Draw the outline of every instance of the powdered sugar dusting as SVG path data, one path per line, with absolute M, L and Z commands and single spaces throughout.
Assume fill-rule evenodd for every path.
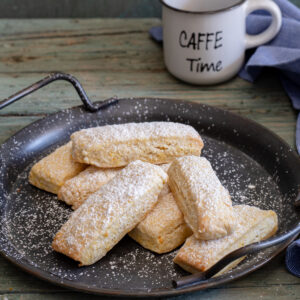
M 153 139 L 159 138 L 176 137 L 180 134 L 180 136 L 185 137 L 189 137 L 199 139 L 199 135 L 193 127 L 185 125 L 185 124 L 169 122 L 148 122 L 144 123 L 130 123 L 119 125 L 108 125 L 94 128 L 84 129 L 79 132 L 72 135 L 72 139 L 76 137 L 79 138 L 79 144 L 82 139 L 86 145 L 88 150 L 89 145 L 92 145 L 95 141 L 103 146 L 107 143 L 113 142 L 118 143 L 128 140 L 136 139 L 138 140 L 149 139 L 150 136 Z
M 175 194 L 185 217 L 186 222 L 191 228 L 197 238 L 208 239 L 219 238 L 233 231 L 235 225 L 231 199 L 227 190 L 223 187 L 207 159 L 203 157 L 189 156 L 185 156 L 175 160 L 168 171 L 171 188 Z
M 24 259 L 31 264 L 52 274 L 66 279 L 104 288 L 111 288 L 151 290 L 164 287 L 170 287 L 171 280 L 187 273 L 172 262 L 177 250 L 169 254 L 157 255 L 144 249 L 128 237 L 125 238 L 97 263 L 91 266 L 78 268 L 77 263 L 51 250 L 51 243 L 55 234 L 67 220 L 72 211 L 68 206 L 57 200 L 55 195 L 37 189 L 28 184 L 27 178 L 32 163 L 21 173 L 14 183 L 10 197 L 5 209 L 4 231 L 13 247 L 7 245 L 6 249 L 19 259 Z M 260 165 L 240 151 L 222 142 L 203 136 L 205 144 L 203 154 L 211 163 L 222 183 L 229 191 L 235 203 L 245 203 L 258 206 L 265 209 L 274 209 L 279 215 L 281 233 L 293 222 L 295 212 L 291 208 L 289 204 L 281 194 L 275 181 Z M 272 253 L 273 249 L 269 249 L 244 261 L 240 266 L 229 273 L 231 277 L 245 266 L 250 266 L 256 261 L 260 261 Z M 291 219 L 284 219 L 284 211 L 290 213 Z M 249 184 L 255 185 L 256 189 L 248 189 Z
M 262 210 L 254 206 L 242 205 L 238 205 L 234 207 L 234 211 L 236 218 L 236 229 L 229 235 L 219 239 L 206 241 L 199 241 L 193 236 L 189 238 L 179 252 L 175 259 L 184 261 L 184 263 L 192 266 L 200 271 L 205 271 L 226 255 L 231 252 L 250 243 L 257 242 L 275 233 L 277 226 L 277 218 L 273 211 Z M 250 232 L 249 231 L 252 227 L 256 228 Z
M 54 249 L 78 261 L 83 265 L 90 265 L 103 257 L 124 235 L 135 227 L 145 216 L 148 211 L 152 209 L 163 186 L 167 181 L 167 175 L 160 167 L 147 163 L 139 161 L 134 161 L 118 173 L 115 177 L 93 194 L 73 213 L 68 221 L 60 230 L 55 237 L 53 244 Z
M 71 135 L 72 145 L 72 153 L 73 157 L 76 161 L 97 166 L 106 168 L 126 166 L 130 161 L 139 160 L 150 162 L 157 164 L 171 162 L 173 158 L 186 155 L 200 155 L 203 144 L 201 138 L 197 132 L 193 127 L 179 123 L 167 122 L 143 122 L 141 123 L 130 123 L 119 125 L 109 125 L 85 129 L 77 132 Z
M 42 123 L 33 124 L 22 132 L 23 141 L 20 136 L 12 137 L 0 152 L 0 189 L 1 193 L 0 214 L 0 243 L 1 251 L 19 263 L 28 264 L 51 275 L 58 283 L 65 279 L 86 287 L 114 289 L 118 290 L 150 292 L 171 289 L 171 280 L 187 274 L 172 262 L 175 252 L 158 256 L 144 249 L 127 236 L 102 259 L 92 266 L 78 268 L 77 263 L 53 251 L 50 246 L 55 233 L 65 223 L 72 211 L 68 206 L 56 200 L 56 196 L 37 189 L 28 184 L 28 174 L 31 166 L 58 146 L 68 141 L 71 133 L 84 128 L 130 122 L 164 121 L 181 122 L 192 125 L 203 137 L 205 146 L 202 153 L 211 163 L 223 185 L 227 188 L 235 204 L 243 204 L 256 205 L 264 209 L 274 209 L 279 215 L 279 233 L 285 232 L 299 217 L 292 204 L 296 190 L 284 191 L 283 175 L 278 172 L 287 165 L 285 162 L 289 154 L 287 149 L 279 150 L 274 161 L 274 172 L 267 173 L 264 163 L 260 164 L 246 154 L 238 140 L 231 146 L 222 130 L 230 128 L 230 115 L 218 113 L 221 119 L 216 119 L 214 108 L 198 105 L 196 110 L 194 104 L 157 99 L 129 99 L 95 113 L 88 113 L 82 108 L 65 110 L 55 115 L 50 116 Z M 233 277 L 238 275 L 247 268 L 261 264 L 268 259 L 277 248 L 273 247 L 251 256 L 232 271 L 223 276 Z M 294 176 L 292 168 L 288 168 L 286 178 Z M 275 147 L 267 140 L 265 147 L 271 149 Z M 233 135 L 243 137 L 237 127 Z M 252 135 L 253 143 L 258 147 L 263 147 L 261 142 L 256 144 Z M 256 188 L 248 188 L 249 184 Z M 10 151 L 5 151 L 9 146 Z M 26 222 L 26 230 L 23 229 Z
M 72 205 L 72 209 L 77 209 L 89 196 L 91 194 L 97 191 L 100 187 L 106 183 L 111 179 L 119 172 L 120 172 L 121 168 L 106 169 L 100 168 L 93 166 L 89 166 L 83 171 L 81 173 L 65 182 L 59 191 L 58 198 L 66 202 L 67 204 Z

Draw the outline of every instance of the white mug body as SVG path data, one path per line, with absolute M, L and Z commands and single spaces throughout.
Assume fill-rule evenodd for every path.
M 246 22 L 246 17 L 249 12 L 247 4 L 248 0 L 240 1 L 236 0 L 236 5 L 215 11 L 191 12 L 172 8 L 164 3 L 172 1 L 162 1 L 163 5 L 162 17 L 163 23 L 163 37 L 164 59 L 166 67 L 171 74 L 180 79 L 189 83 L 203 85 L 216 84 L 227 80 L 236 75 L 243 65 L 245 51 L 247 47 Z M 173 2 L 185 2 L 183 0 Z

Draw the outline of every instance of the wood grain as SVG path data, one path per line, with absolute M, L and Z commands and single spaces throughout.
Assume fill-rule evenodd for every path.
M 147 0 L 90 0 L 86 1 L 78 0 L 45 0 L 41 1 L 37 0 L 2 0 L 0 3 L 0 18 L 70 18 L 75 17 L 80 18 L 103 17 L 136 17 L 140 18 L 145 17 L 160 17 L 161 13 L 161 6 L 159 1 Z M 300 6 L 300 0 L 291 0 L 291 2 L 299 6 Z
M 161 13 L 161 6 L 159 1 L 147 0 L 89 0 L 85 1 L 79 0 L 45 0 L 41 1 L 35 0 L 2 0 L 0 3 L 0 17 L 19 18 L 67 18 L 78 17 L 82 18 L 103 17 L 111 16 L 109 17 L 159 17 Z
M 160 24 L 160 19 L 78 19 L 12 20 L 2 19 L 0 23 L 0 41 L 2 46 L 0 50 L 0 100 L 10 95 L 45 76 L 52 71 L 59 70 L 72 73 L 80 80 L 92 100 L 102 100 L 112 96 L 125 97 L 154 97 L 184 99 L 223 108 L 249 118 L 265 126 L 277 134 L 294 147 L 294 141 L 296 114 L 283 90 L 274 70 L 265 71 L 256 83 L 252 84 L 237 77 L 230 81 L 216 86 L 192 86 L 181 82 L 168 74 L 164 66 L 161 46 L 152 41 L 148 34 L 148 29 L 152 26 Z M 175 299 L 240 299 L 241 295 L 245 299 L 300 299 L 300 279 L 286 273 L 282 255 L 260 270 L 242 279 L 221 287 L 180 297 Z M 57 82 L 28 97 L 21 100 L 0 111 L 0 143 L 23 127 L 47 114 L 69 107 L 81 104 L 76 94 L 68 83 Z M 80 299 L 86 295 L 67 290 L 44 282 L 23 272 L 8 262 L 4 258 L 0 258 L 0 299 Z M 102 299 L 92 295 L 91 299 Z
M 240 299 L 242 294 L 244 299 L 266 299 L 275 300 L 280 299 L 284 300 L 289 299 L 299 299 L 300 288 L 299 279 L 291 275 L 282 267 L 283 261 L 283 255 L 280 255 L 265 267 L 241 279 L 222 287 L 201 291 L 178 297 L 172 297 L 167 299 L 176 299 L 180 300 L 195 299 L 225 299 Z M 80 300 L 87 295 L 70 291 L 66 289 L 49 284 L 25 273 L 9 263 L 0 257 L 0 272 L 4 275 L 0 277 L 0 300 L 7 296 L 7 299 L 76 299 Z M 89 299 L 110 299 L 106 297 L 90 296 Z

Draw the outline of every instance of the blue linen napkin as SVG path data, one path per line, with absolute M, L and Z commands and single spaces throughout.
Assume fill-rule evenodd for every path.
M 289 246 L 286 251 L 286 256 L 285 258 L 286 266 L 289 272 L 296 276 L 300 278 L 300 239 L 297 240 L 290 245 Z
M 286 0 L 273 0 L 281 9 L 283 20 L 281 29 L 277 36 L 270 42 L 255 49 L 255 51 L 251 50 L 247 51 L 246 56 L 246 62 L 238 75 L 244 79 L 253 82 L 259 75 L 264 67 L 269 67 L 277 69 L 284 89 L 291 100 L 295 110 L 300 110 L 300 9 Z M 271 16 L 264 11 L 257 11 L 248 16 L 246 24 L 248 34 L 256 34 L 262 31 L 268 27 L 271 21 Z M 158 42 L 162 42 L 163 38 L 162 33 L 162 28 L 160 26 L 151 28 L 149 32 L 152 38 Z M 296 147 L 300 155 L 300 114 L 298 114 L 296 133 Z
M 270 42 L 257 48 L 252 55 L 248 53 L 249 57 L 239 74 L 239 76 L 246 80 L 253 82 L 260 74 L 264 66 L 278 69 L 280 78 L 283 87 L 291 100 L 294 109 L 300 110 L 300 9 L 288 1 L 286 0 L 273 0 L 281 9 L 283 20 L 281 29 L 277 36 Z M 271 21 L 271 16 L 264 11 L 257 11 L 248 16 L 246 24 L 248 34 L 256 34 L 267 28 Z M 296 144 L 298 153 L 300 154 L 300 114 L 298 114 L 296 133 Z
M 239 77 L 252 82 L 259 76 L 264 67 L 270 67 L 278 70 L 282 85 L 290 99 L 295 110 L 300 111 L 300 9 L 286 0 L 273 0 L 280 7 L 282 14 L 282 27 L 278 34 L 272 41 L 253 50 L 248 50 L 246 54 L 246 61 L 239 73 Z M 257 11 L 248 16 L 246 23 L 247 32 L 250 34 L 257 34 L 267 28 L 271 22 L 271 16 L 264 11 Z M 286 251 L 286 268 L 294 275 L 300 277 L 300 239 L 291 244 Z M 163 42 L 162 28 L 158 26 L 150 29 L 149 33 L 154 40 L 158 42 Z M 298 114 L 296 129 L 296 144 L 298 153 L 300 154 L 300 112 Z

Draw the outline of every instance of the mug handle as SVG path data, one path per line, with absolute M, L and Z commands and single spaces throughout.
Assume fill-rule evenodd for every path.
M 277 4 L 270 0 L 250 0 L 246 2 L 246 16 L 256 10 L 265 10 L 270 13 L 272 17 L 272 21 L 270 25 L 266 30 L 261 33 L 256 35 L 252 35 L 246 34 L 245 48 L 247 49 L 256 47 L 262 44 L 266 43 L 275 37 L 275 36 L 279 31 L 281 27 L 282 21 L 282 17 L 281 12 Z

